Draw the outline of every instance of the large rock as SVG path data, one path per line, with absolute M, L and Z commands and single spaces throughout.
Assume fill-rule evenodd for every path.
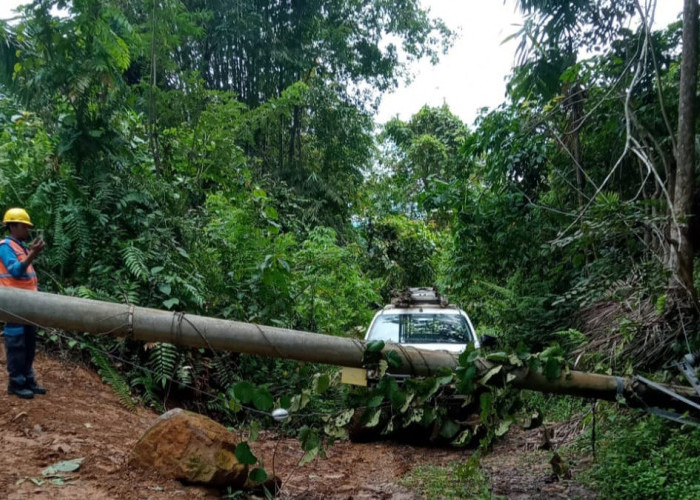
M 218 487 L 231 486 L 235 488 L 244 488 L 248 475 L 248 467 L 238 462 L 234 454 L 237 443 L 233 435 L 223 426 L 205 416 L 179 409 L 173 409 L 160 416 L 138 441 L 131 453 L 130 463 L 145 468 L 154 469 L 164 476 L 192 483 L 200 483 Z

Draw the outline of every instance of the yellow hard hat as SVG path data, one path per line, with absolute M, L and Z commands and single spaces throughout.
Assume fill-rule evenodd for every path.
M 9 208 L 5 213 L 3 220 L 3 224 L 14 223 L 21 223 L 33 227 L 31 220 L 27 211 L 21 208 Z

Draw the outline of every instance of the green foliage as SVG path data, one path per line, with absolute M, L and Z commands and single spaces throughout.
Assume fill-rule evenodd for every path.
M 406 123 L 396 119 L 390 120 L 385 126 L 380 138 L 384 146 L 383 154 L 380 158 L 386 174 L 381 177 L 381 183 L 375 190 L 374 196 L 391 205 L 384 209 L 391 213 L 403 213 L 409 216 L 422 215 L 444 223 L 445 211 L 449 209 L 445 187 L 453 179 L 460 176 L 465 167 L 463 158 L 458 154 L 467 136 L 467 129 L 464 124 L 444 106 L 437 108 L 432 108 L 425 106 Z M 373 207 L 370 212 L 370 216 L 382 216 L 383 212 L 375 213 L 377 207 Z
M 124 376 L 117 371 L 112 365 L 109 359 L 100 351 L 94 348 L 90 350 L 92 362 L 97 366 L 97 370 L 105 382 L 111 386 L 115 391 L 122 405 L 131 411 L 136 411 L 136 406 L 131 395 L 131 389 Z
M 326 459 L 325 452 L 322 447 L 322 442 L 320 436 L 316 430 L 305 426 L 299 430 L 299 438 L 302 448 L 305 453 L 299 463 L 300 467 L 312 461 L 318 456 Z
M 461 463 L 453 463 L 446 466 L 432 466 L 420 465 L 411 470 L 408 474 L 401 479 L 400 484 L 415 491 L 419 491 L 425 498 L 456 499 L 466 498 L 475 499 L 493 499 L 488 478 L 479 466 L 478 457 L 474 455 Z
M 46 175 L 47 161 L 51 162 L 56 140 L 51 138 L 43 123 L 36 114 L 23 110 L 9 97 L 3 97 L 0 101 L 0 140 L 0 193 L 8 205 L 19 202 L 23 193 L 14 186 L 35 185 Z
M 523 402 L 510 385 L 525 370 L 540 373 L 550 380 L 559 380 L 570 371 L 563 350 L 555 344 L 538 353 L 530 353 L 521 345 L 516 350 L 484 353 L 470 344 L 459 356 L 459 364 L 454 370 L 443 367 L 434 376 L 417 378 L 399 378 L 387 372 L 389 368 L 405 368 L 402 356 L 387 347 L 383 341 L 371 341 L 366 346 L 362 363 L 371 375 L 368 386 L 354 389 L 349 395 L 348 404 L 357 410 L 349 431 L 359 437 L 364 429 L 376 429 L 378 434 L 390 436 L 403 436 L 424 441 L 449 443 L 458 447 L 469 445 L 477 438 L 485 450 L 493 438 L 503 436 L 515 421 Z
M 253 455 L 247 442 L 241 442 L 236 446 L 235 453 L 236 458 L 242 465 L 253 465 L 257 462 L 257 458 Z
M 251 470 L 249 476 L 250 480 L 255 483 L 267 481 L 268 475 L 265 469 L 259 467 Z
M 230 201 L 222 194 L 213 194 L 208 197 L 207 206 L 210 218 L 204 229 L 207 244 L 201 240 L 196 243 L 195 255 L 199 261 L 212 263 L 204 269 L 210 289 L 219 291 L 217 296 L 212 297 L 211 304 L 214 309 L 222 311 L 224 315 L 261 322 L 269 321 L 273 318 L 284 324 L 291 305 L 291 269 L 289 263 L 297 241 L 291 233 L 280 234 L 279 225 L 275 219 L 269 219 L 269 198 L 265 190 L 251 186 L 245 198 L 243 192 L 239 201 Z
M 322 227 L 318 227 L 312 230 L 292 259 L 293 272 L 295 276 L 293 287 L 295 312 L 299 320 L 298 324 L 302 329 L 336 335 L 347 335 L 354 327 L 365 328 L 371 320 L 373 312 L 373 305 L 382 301 L 378 293 L 379 283 L 377 279 L 369 279 L 362 270 L 362 253 L 358 245 L 350 243 L 343 246 L 339 245 L 334 230 Z
M 119 122 L 126 91 L 121 74 L 129 65 L 131 60 L 129 45 L 132 41 L 132 29 L 122 12 L 108 4 L 93 0 L 81 0 L 71 4 L 72 16 L 54 17 L 50 10 L 55 2 L 35 2 L 26 8 L 27 17 L 15 27 L 18 59 L 14 69 L 13 90 L 45 120 L 47 129 L 58 137 L 57 153 L 60 158 L 74 163 L 80 176 L 89 177 L 94 173 L 104 173 L 111 160 L 122 152 L 128 140 L 120 129 Z
M 538 0 L 522 0 L 517 3 L 526 15 L 525 21 L 520 29 L 513 37 L 520 37 L 521 41 L 518 48 L 519 62 L 514 80 L 509 89 L 510 94 L 522 99 L 542 96 L 546 101 L 559 91 L 558 84 L 570 82 L 570 78 L 563 76 L 568 74 L 567 70 L 575 63 L 577 50 L 584 48 L 597 50 L 602 44 L 609 43 L 624 29 L 626 21 L 635 11 L 636 4 L 631 0 L 618 1 L 608 0 L 546 1 Z
M 232 386 L 237 381 L 239 376 L 236 369 L 235 362 L 237 355 L 232 353 L 219 352 L 209 361 L 214 371 L 213 378 L 219 387 L 226 388 Z
M 4 206 L 26 206 L 48 245 L 37 263 L 42 289 L 84 297 L 343 335 L 357 335 L 392 289 L 439 283 L 455 303 L 463 304 L 481 331 L 497 332 L 504 350 L 487 355 L 485 368 L 471 350 L 462 355 L 459 370 L 401 384 L 388 377 L 352 396 L 365 424 L 385 432 L 417 426 L 432 436 L 464 446 L 472 437 L 442 403 L 460 393 L 470 401 L 463 407 L 479 414 L 487 437 L 503 434 L 519 404 L 507 388 L 513 371 L 527 366 L 553 378 L 566 372 L 566 354 L 586 341 L 577 313 L 604 300 L 647 300 L 666 315 L 673 298 L 665 292 L 675 141 L 670 124 L 677 123 L 680 25 L 654 33 L 624 29 L 632 1 L 520 1 L 528 16 L 520 31 L 521 57 L 509 85 L 509 100 L 497 109 L 484 112 L 470 130 L 445 107 L 423 108 L 408 121 L 392 120 L 382 130 L 376 155 L 370 111 L 375 92 L 392 88 L 404 74 L 398 44 L 408 59 L 436 56 L 451 33 L 414 1 L 242 2 L 49 0 L 30 3 L 20 24 L 0 26 L 0 193 Z M 245 421 L 244 405 L 265 413 L 278 406 L 298 413 L 283 432 L 299 431 L 307 462 L 320 453 L 324 439 L 339 439 L 351 418 L 334 370 L 296 362 L 181 349 L 162 342 L 147 347 L 100 337 L 92 347 L 81 336 L 66 340 L 50 334 L 48 347 L 91 361 L 128 407 L 133 407 L 130 390 L 158 409 L 169 398 L 238 422 Z M 646 471 L 612 444 L 600 465 L 635 475 L 652 496 L 664 485 L 678 499 L 697 451 L 675 434 L 645 421 L 633 432 L 656 443 L 656 450 L 636 449 L 638 456 L 652 456 Z M 381 373 L 402 363 L 399 354 L 370 343 L 365 361 Z M 642 328 L 634 319 L 613 324 L 626 343 Z M 627 495 L 622 473 L 604 469 L 612 477 L 610 497 Z M 476 494 L 483 495 L 476 466 L 472 462 L 454 473 L 476 478 Z M 251 470 L 251 480 L 263 480 L 263 466 Z M 664 460 L 678 465 L 680 472 L 662 469 Z M 54 6 L 63 6 L 69 15 L 55 16 Z M 582 49 L 596 55 L 581 61 Z
M 239 382 L 232 387 L 233 398 L 242 404 L 251 404 L 257 409 L 261 411 L 267 411 L 272 408 L 274 401 L 272 396 L 265 386 L 255 386 L 247 382 Z
M 640 417 L 610 412 L 605 427 L 605 432 L 599 442 L 598 461 L 591 474 L 600 493 L 607 498 L 614 499 L 636 498 L 641 494 L 647 497 L 671 499 L 688 499 L 697 498 L 700 493 L 700 431 L 696 428 L 680 428 L 664 420 L 654 417 Z
M 409 286 L 426 286 L 433 283 L 435 279 L 435 265 L 438 246 L 436 236 L 421 220 L 413 220 L 404 216 L 396 215 L 371 222 L 366 229 L 367 233 L 369 254 L 370 260 L 369 264 L 372 274 L 383 277 L 382 295 L 389 297 L 391 291 L 405 288 Z
M 178 354 L 177 347 L 171 344 L 158 342 L 153 345 L 149 352 L 149 368 L 151 369 L 158 384 L 165 388 L 168 383 L 176 377 L 176 370 L 178 363 Z
M 543 415 L 547 422 L 562 422 L 570 420 L 574 417 L 584 412 L 589 404 L 586 400 L 574 397 L 546 394 L 532 391 L 528 391 L 523 393 L 521 397 L 523 405 L 522 413 L 530 418 L 533 415 Z
M 250 482 L 254 484 L 261 483 L 267 480 L 268 475 L 261 462 L 252 452 L 248 443 L 244 441 L 239 443 L 234 450 L 234 454 L 239 463 L 248 466 L 259 465 L 259 467 L 251 468 L 250 467 L 248 477 Z
M 476 122 L 476 129 L 464 141 L 461 151 L 470 167 L 466 174 L 474 174 L 481 181 L 487 183 L 489 196 L 515 197 L 513 201 L 522 206 L 527 199 L 534 201 L 547 186 L 548 167 L 555 152 L 554 144 L 535 133 L 540 131 L 533 122 L 539 119 L 537 111 L 529 108 L 503 105 L 497 109 L 480 115 Z M 479 188 L 468 184 L 463 187 L 468 189 Z
M 399 57 L 397 43 L 411 60 L 424 57 L 436 58 L 440 50 L 449 43 L 450 32 L 441 21 L 431 19 L 418 2 L 376 1 L 360 4 L 337 1 L 313 0 L 301 6 L 290 2 L 279 4 L 267 1 L 235 4 L 220 1 L 209 3 L 200 22 L 205 36 L 192 38 L 179 49 L 184 52 L 180 65 L 189 70 L 198 70 L 205 78 L 209 87 L 233 91 L 250 105 L 275 97 L 280 90 L 299 80 L 319 77 L 324 86 L 341 88 L 349 94 L 353 84 L 363 82 L 381 90 L 391 89 L 402 72 L 403 64 Z M 198 2 L 184 1 L 186 10 L 193 13 L 202 8 Z M 392 36 L 392 44 L 381 44 L 381 38 Z M 363 95 L 358 91 L 357 100 Z M 207 52 L 208 58 L 201 57 Z

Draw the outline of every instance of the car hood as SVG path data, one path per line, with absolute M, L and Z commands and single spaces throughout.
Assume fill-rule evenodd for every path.
M 405 344 L 395 344 L 393 345 L 407 346 L 414 347 L 418 349 L 434 351 L 445 351 L 456 354 L 459 354 L 465 350 L 466 345 L 462 344 L 450 343 L 410 343 Z

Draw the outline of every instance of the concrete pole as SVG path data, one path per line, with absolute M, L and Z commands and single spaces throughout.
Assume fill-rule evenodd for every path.
M 51 328 L 97 334 L 106 334 L 149 342 L 163 342 L 193 347 L 200 347 L 279 358 L 361 368 L 365 343 L 359 340 L 187 314 L 45 293 L 0 287 L 0 321 L 23 322 Z M 404 364 L 396 373 L 414 375 L 431 375 L 439 366 L 455 367 L 458 363 L 456 355 L 443 351 L 427 351 L 395 345 L 387 348 L 398 351 Z
M 0 287 L 0 321 L 34 324 L 41 327 L 124 337 L 147 342 L 163 342 L 193 347 L 200 347 L 280 358 L 359 368 L 363 367 L 364 342 L 359 340 L 186 314 L 51 294 Z M 631 407 L 660 406 L 685 412 L 690 408 L 675 399 L 642 385 L 634 379 L 573 371 L 555 380 L 549 380 L 541 374 L 527 370 L 519 370 L 514 373 L 513 388 L 615 401 L 622 397 Z M 458 365 L 458 357 L 445 351 L 428 351 L 389 343 L 384 350 L 395 350 L 402 360 L 402 366 L 391 373 L 423 376 L 433 374 L 441 367 L 453 369 Z M 691 388 L 682 386 L 664 386 L 697 403 L 700 399 Z M 481 359 L 478 364 L 480 373 L 485 373 L 495 365 Z M 499 377 L 493 377 L 493 382 L 498 383 Z

